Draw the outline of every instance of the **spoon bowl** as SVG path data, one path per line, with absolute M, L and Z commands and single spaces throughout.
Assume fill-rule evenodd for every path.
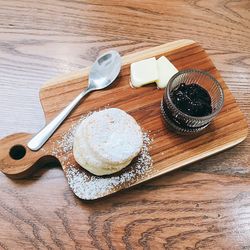
M 118 52 L 116 51 L 110 51 L 102 55 L 96 60 L 91 68 L 89 75 L 89 82 L 88 89 L 95 90 L 99 90 L 107 87 L 114 82 L 114 81 L 117 77 L 120 71 L 121 67 L 121 58 Z

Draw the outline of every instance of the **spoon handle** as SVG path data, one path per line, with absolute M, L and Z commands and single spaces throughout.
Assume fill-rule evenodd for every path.
M 39 132 L 29 141 L 27 145 L 32 151 L 36 151 L 40 149 L 44 144 L 51 136 L 66 118 L 71 112 L 80 102 L 84 96 L 90 92 L 91 92 L 91 89 L 87 88 L 77 96 L 74 100 L 70 102 L 68 106 L 67 106 L 51 121 Z

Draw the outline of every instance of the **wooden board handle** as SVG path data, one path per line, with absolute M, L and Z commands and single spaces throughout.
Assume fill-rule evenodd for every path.
M 27 146 L 27 142 L 29 141 L 32 136 L 31 134 L 21 133 L 17 133 L 19 134 L 14 134 L 6 137 L 0 140 L 0 169 L 3 173 L 12 178 L 23 178 L 29 175 L 34 172 L 34 170 L 40 167 L 44 164 L 49 161 L 56 160 L 54 157 L 46 155 L 44 151 L 40 150 L 35 152 L 31 151 Z

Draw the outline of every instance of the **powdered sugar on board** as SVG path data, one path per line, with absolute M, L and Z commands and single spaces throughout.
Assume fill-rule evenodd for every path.
M 139 182 L 149 176 L 152 170 L 152 159 L 149 153 L 149 147 L 151 140 L 146 132 L 143 133 L 143 146 L 141 151 L 136 159 L 127 167 L 121 172 L 114 175 L 104 176 L 96 176 L 91 174 L 78 165 L 74 159 L 72 150 L 73 146 L 74 134 L 78 126 L 90 113 L 85 116 L 83 116 L 74 124 L 70 128 L 67 132 L 63 134 L 62 138 L 55 142 L 53 146 L 52 154 L 60 159 L 61 163 L 64 167 L 67 179 L 69 184 L 73 191 L 79 198 L 87 200 L 91 200 L 99 198 L 118 191 L 130 186 L 131 186 L 135 183 Z
M 90 115 L 94 112 L 89 112 L 87 115 L 83 116 L 82 115 L 78 121 L 73 123 L 68 130 L 68 131 L 65 132 L 60 139 L 54 142 L 52 146 L 52 155 L 60 159 L 62 165 L 67 167 L 70 163 L 70 155 L 73 155 L 73 147 L 74 135 L 76 131 L 79 124 Z
M 70 186 L 76 195 L 81 199 L 90 200 L 99 198 L 125 188 L 127 186 L 131 186 L 133 183 L 138 182 L 148 176 L 152 170 L 152 160 L 150 156 L 148 147 L 151 141 L 145 132 L 143 135 L 143 141 L 144 143 L 141 151 L 137 159 L 131 164 L 122 172 L 116 175 L 108 176 L 101 177 L 92 175 L 85 171 L 81 169 L 71 166 L 66 170 L 66 174 Z

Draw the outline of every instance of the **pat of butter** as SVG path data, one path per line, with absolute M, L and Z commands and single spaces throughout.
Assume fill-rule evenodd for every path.
M 156 81 L 158 88 L 164 88 L 167 86 L 168 82 L 172 76 L 178 72 L 178 71 L 172 63 L 164 56 L 162 56 L 157 60 L 158 76 L 158 80 Z
M 151 58 L 136 62 L 131 64 L 131 68 L 130 66 L 131 72 L 131 83 L 133 87 L 140 87 L 142 86 L 156 81 L 158 78 L 157 62 L 155 57 L 154 57 L 152 58 Z

